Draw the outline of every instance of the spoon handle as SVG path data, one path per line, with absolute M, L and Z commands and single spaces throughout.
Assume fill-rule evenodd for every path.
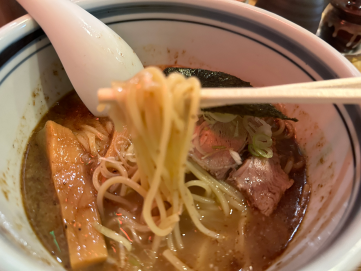
M 202 88 L 201 93 L 200 108 L 206 108 L 237 104 L 260 103 L 314 103 L 318 104 L 327 103 L 333 103 L 354 104 L 361 103 L 361 77 L 351 78 L 330 80 L 305 83 L 292 84 L 258 88 Z M 98 90 L 98 97 L 100 102 L 107 102 L 115 100 L 114 92 L 115 90 L 107 88 Z

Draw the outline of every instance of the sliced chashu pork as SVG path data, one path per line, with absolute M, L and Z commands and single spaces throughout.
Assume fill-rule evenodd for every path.
M 104 261 L 108 255 L 104 238 L 92 225 L 95 222 L 100 223 L 100 219 L 96 204 L 96 198 L 91 177 L 87 172 L 85 164 L 82 160 L 82 156 L 86 154 L 82 147 L 71 130 L 55 123 L 49 120 L 46 124 L 43 132 L 45 137 L 46 150 L 51 170 L 52 177 L 54 184 L 60 203 L 63 221 L 69 248 L 70 262 L 73 269 L 81 268 Z
M 264 214 L 268 216 L 275 210 L 284 192 L 293 185 L 293 180 L 290 180 L 288 175 L 281 169 L 279 158 L 275 150 L 274 150 L 272 158 L 268 159 L 255 157 L 253 156 L 246 160 L 242 166 L 238 170 L 231 173 L 227 180 L 230 183 L 246 194 L 247 197 L 251 204 L 258 209 Z
M 247 132 L 244 128 L 241 121 L 238 118 L 231 123 L 227 123 L 217 122 L 213 124 L 208 124 L 202 117 L 197 123 L 192 141 L 193 149 L 190 153 L 193 160 L 217 179 L 221 180 L 225 179 L 227 173 L 234 167 L 238 166 L 230 151 L 233 151 L 239 153 L 245 146 L 247 142 Z

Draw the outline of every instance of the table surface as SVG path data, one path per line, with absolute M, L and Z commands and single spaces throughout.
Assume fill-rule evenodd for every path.
M 1 27 L 11 21 L 27 13 L 26 12 L 16 1 L 17 0 L 0 0 L 0 27 Z

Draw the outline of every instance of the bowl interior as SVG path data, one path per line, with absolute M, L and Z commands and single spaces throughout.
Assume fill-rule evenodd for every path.
M 222 71 L 239 77 L 255 86 L 261 86 L 310 81 L 324 79 L 328 76 L 335 78 L 357 74 L 349 64 L 314 37 L 296 28 L 295 34 L 286 26 L 277 29 L 277 19 L 268 17 L 260 11 L 241 4 L 222 4 L 215 18 L 207 17 L 205 3 L 196 6 L 189 4 L 188 10 L 195 12 L 179 12 L 184 3 L 178 3 L 177 13 L 171 4 L 163 4 L 169 8 L 157 13 L 156 6 L 149 10 L 139 10 L 138 2 L 114 1 L 104 1 L 111 2 L 112 6 L 99 8 L 97 3 L 93 5 L 91 10 L 127 41 L 140 58 L 144 65 L 178 65 Z M 2 127 L 2 139 L 0 143 L 0 149 L 3 154 L 0 158 L 0 240 L 0 248 L 8 253 L 0 256 L 4 263 L 4 270 L 31 266 L 37 270 L 49 270 L 49 264 L 55 270 L 62 269 L 38 241 L 26 217 L 22 203 L 20 184 L 20 170 L 28 139 L 33 129 L 41 118 L 56 101 L 73 89 L 55 52 L 48 39 L 40 33 L 28 44 L 19 48 L 0 69 L 0 123 Z M 340 105 L 304 105 L 290 104 L 285 106 L 285 110 L 290 116 L 298 118 L 299 122 L 295 124 L 298 142 L 308 158 L 308 180 L 311 186 L 311 200 L 303 223 L 283 255 L 271 266 L 270 270 L 293 270 L 306 265 L 319 253 L 323 252 L 336 237 L 354 199 L 352 191 L 358 188 L 360 152 L 358 148 L 358 141 L 352 118 L 346 108 Z M 264 27 L 285 37 L 301 48 L 301 54 L 296 54 L 292 48 L 288 48 L 249 27 L 241 27 L 237 24 L 220 20 L 226 11 L 235 18 L 247 19 L 252 16 L 265 18 Z M 302 53 L 308 57 L 314 55 L 302 46 L 301 38 L 307 38 L 316 45 L 314 51 L 319 51 L 318 66 L 302 60 Z M 123 13 L 124 4 L 129 6 L 128 11 Z M 237 16 L 232 12 L 232 8 L 237 8 Z M 152 2 L 148 1 L 150 7 Z

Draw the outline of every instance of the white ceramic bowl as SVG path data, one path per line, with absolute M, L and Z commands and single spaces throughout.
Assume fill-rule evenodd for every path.
M 105 22 L 132 46 L 144 65 L 173 64 L 217 70 L 229 73 L 251 82 L 255 86 L 261 86 L 346 77 L 359 76 L 358 71 L 333 49 L 315 36 L 281 18 L 253 7 L 234 1 L 202 1 L 180 0 L 169 1 L 131 0 L 76 0 L 77 3 Z M 361 259 L 361 226 L 360 150 L 361 122 L 361 112 L 358 105 L 286 105 L 288 114 L 301 120 L 296 124 L 298 142 L 308 156 L 308 180 L 312 186 L 312 195 L 304 221 L 288 248 L 269 270 L 345 270 L 354 268 Z M 62 270 L 62 268 L 43 247 L 35 235 L 27 220 L 22 203 L 20 187 L 20 171 L 22 159 L 29 136 L 39 120 L 56 101 L 72 89 L 71 85 L 52 46 L 34 21 L 27 15 L 0 29 L 0 176 L 0 270 Z

